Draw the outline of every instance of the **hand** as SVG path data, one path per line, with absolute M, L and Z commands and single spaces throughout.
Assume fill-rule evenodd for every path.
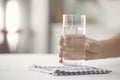
M 97 46 L 98 46 L 102 45 L 97 41 L 89 38 L 85 38 L 85 51 L 86 55 L 85 59 L 87 60 L 92 59 L 96 59 L 98 55 L 96 52 L 97 48 Z M 63 62 L 63 58 L 62 60 L 63 55 L 63 51 L 65 51 L 65 46 L 63 45 L 64 43 L 64 39 L 62 35 L 59 40 L 59 59 L 60 57 L 59 62 L 62 63 Z M 76 46 L 74 50 L 76 50 L 77 52 Z M 77 43 L 80 43 L 78 40 Z M 69 45 L 72 43 L 68 43 Z M 70 47 L 66 47 L 69 48 L 70 50 Z M 78 48 L 79 48 L 79 47 L 78 46 Z

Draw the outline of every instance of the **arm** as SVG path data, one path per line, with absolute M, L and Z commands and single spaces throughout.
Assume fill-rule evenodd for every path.
M 95 41 L 91 40 L 92 42 L 88 44 L 90 44 L 89 48 L 90 47 L 88 50 L 88 52 L 98 53 L 96 54 L 98 55 L 94 58 L 105 58 L 116 57 L 120 57 L 120 34 L 115 35 L 117 36 L 112 37 L 112 38 L 107 40 Z

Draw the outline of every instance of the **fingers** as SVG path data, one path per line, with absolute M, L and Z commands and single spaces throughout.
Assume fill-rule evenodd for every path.
M 59 63 L 63 63 L 62 56 L 63 58 L 63 53 L 62 46 L 59 50 L 59 56 L 60 60 L 59 58 Z
M 59 46 L 62 46 L 64 42 L 64 39 L 62 35 L 59 39 Z
M 61 57 L 59 60 L 59 63 L 63 63 L 63 59 Z
M 60 60 L 59 58 L 59 63 L 63 63 L 63 58 L 62 60 L 63 55 L 63 51 L 60 50 L 59 52 L 59 56 Z
M 63 46 L 64 40 L 62 35 L 59 39 L 59 56 L 60 60 L 59 58 L 59 63 L 63 63 L 63 58 L 62 60 L 63 54 Z
M 61 50 L 59 50 L 59 58 L 62 58 L 63 56 L 63 51 Z

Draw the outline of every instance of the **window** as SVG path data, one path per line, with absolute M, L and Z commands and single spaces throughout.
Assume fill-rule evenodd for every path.
M 1 1 L 0 4 L 0 45 L 2 43 L 4 39 L 3 36 L 2 32 L 1 32 L 4 27 L 4 14 L 3 5 Z
M 7 35 L 7 39 L 9 46 L 11 52 L 14 52 L 16 49 L 17 45 L 19 41 L 19 34 L 16 32 L 19 30 L 20 26 L 20 14 L 19 9 L 20 11 L 18 1 L 12 0 L 11 0 L 7 2 L 6 7 L 6 29 L 8 33 Z
M 18 25 L 20 24 L 19 17 L 20 17 L 19 12 L 19 6 L 17 1 L 13 0 L 10 1 L 9 0 L 6 6 L 6 28 L 8 32 L 14 32 L 19 29 L 20 26 Z

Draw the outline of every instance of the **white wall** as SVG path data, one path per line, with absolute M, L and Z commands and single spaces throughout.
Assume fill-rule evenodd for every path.
M 104 10 L 106 14 L 107 20 L 105 22 L 107 23 L 107 27 L 110 29 L 116 30 L 120 30 L 117 28 L 120 28 L 120 0 L 100 0 L 99 2 Z
M 32 51 L 36 53 L 39 53 L 37 52 L 42 53 L 46 53 L 47 52 L 48 40 L 47 38 L 48 34 L 48 22 L 49 20 L 48 13 L 49 15 L 48 10 L 48 5 L 49 7 L 48 3 L 49 5 L 48 1 L 50 0 L 31 0 L 31 20 L 30 25 L 31 23 L 31 28 L 33 31 L 33 35 L 34 35 L 32 48 L 33 50 Z

